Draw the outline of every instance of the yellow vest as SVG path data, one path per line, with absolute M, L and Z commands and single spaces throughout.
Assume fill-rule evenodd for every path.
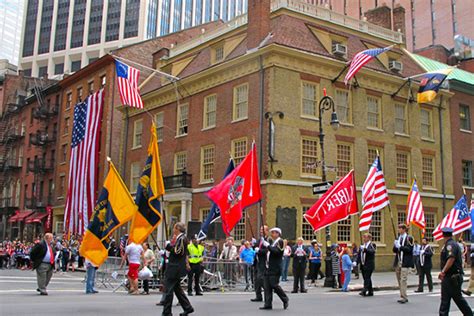
M 202 245 L 198 245 L 197 247 L 193 244 L 192 243 L 188 245 L 189 258 L 189 262 L 193 264 L 195 264 L 199 263 L 203 261 L 203 256 L 204 248 Z

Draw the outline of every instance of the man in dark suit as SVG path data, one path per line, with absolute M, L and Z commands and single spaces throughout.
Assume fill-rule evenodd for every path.
M 38 287 L 37 290 L 41 295 L 48 295 L 47 291 L 47 287 L 52 277 L 54 269 L 55 255 L 55 251 L 52 245 L 53 239 L 53 235 L 50 233 L 45 233 L 44 240 L 35 245 L 32 249 L 30 253 L 30 258 L 32 262 L 33 270 L 36 270 Z
M 427 280 L 429 292 L 433 292 L 433 285 L 431 272 L 432 266 L 432 259 L 433 251 L 426 238 L 423 238 L 422 240 L 420 253 L 419 258 L 420 273 L 419 274 L 419 282 L 418 289 L 414 292 L 419 293 L 423 292 L 424 281 L 425 275 Z
M 270 242 L 265 241 L 263 244 L 268 250 L 265 263 L 264 284 L 264 306 L 259 309 L 265 310 L 272 310 L 273 292 L 275 292 L 283 302 L 283 306 L 285 310 L 288 309 L 289 299 L 279 284 L 282 266 L 282 260 L 284 248 L 284 243 L 281 237 L 281 229 L 276 227 L 270 230 L 272 239 Z
M 362 296 L 373 296 L 373 289 L 371 277 L 373 272 L 375 268 L 375 262 L 376 244 L 372 242 L 372 235 L 369 233 L 365 233 L 363 236 L 363 243 L 360 247 L 358 262 L 360 265 L 363 278 L 364 282 L 364 286 L 360 294 Z
M 293 264 L 293 270 L 294 282 L 293 289 L 292 293 L 297 293 L 299 288 L 302 294 L 308 292 L 305 288 L 305 273 L 307 265 L 307 251 L 303 243 L 303 238 L 299 237 L 297 241 L 297 245 L 294 246 L 292 250 Z
M 188 251 L 187 249 L 188 241 L 185 234 L 185 224 L 179 222 L 174 225 L 173 232 L 173 237 L 171 241 L 166 243 L 166 250 L 169 251 L 169 258 L 167 267 L 165 273 L 165 288 L 166 290 L 164 300 L 164 306 L 162 314 L 164 316 L 168 316 L 172 315 L 173 292 L 184 311 L 180 316 L 185 316 L 194 312 L 194 310 L 180 285 L 181 279 L 183 277 L 187 274 L 190 269 L 188 258 Z
M 397 280 L 399 284 L 400 289 L 400 293 L 401 299 L 398 300 L 399 303 L 404 304 L 408 302 L 407 289 L 407 284 L 408 276 L 410 269 L 414 268 L 413 249 L 414 244 L 414 240 L 412 236 L 408 235 L 408 227 L 404 224 L 400 224 L 398 227 L 399 232 L 399 236 L 394 242 L 393 252 L 395 253 L 394 265 L 396 273 Z
M 259 241 L 257 241 L 255 251 L 256 249 L 256 256 L 254 264 L 255 268 L 255 280 L 254 282 L 256 297 L 250 300 L 253 302 L 263 302 L 262 294 L 262 290 L 264 285 L 264 281 L 265 265 L 267 254 L 267 249 L 264 244 L 268 243 L 269 239 L 268 234 L 268 226 L 263 225 L 260 230 L 261 237 Z

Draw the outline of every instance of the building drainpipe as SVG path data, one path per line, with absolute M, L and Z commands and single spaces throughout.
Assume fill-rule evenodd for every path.
M 443 216 L 445 215 L 446 211 L 446 191 L 445 180 L 444 159 L 444 152 L 443 135 L 442 116 L 442 112 L 443 108 L 442 105 L 443 99 L 443 95 L 440 96 L 440 101 L 438 111 L 439 120 L 440 140 L 440 153 L 441 159 L 440 157 L 441 167 L 441 177 L 442 183 L 441 181 L 442 197 L 443 195 L 442 202 Z
M 259 161 L 260 179 L 262 179 L 263 171 L 263 136 L 264 131 L 263 127 L 264 119 L 264 86 L 265 82 L 264 75 L 263 56 L 259 55 L 259 63 L 260 67 L 259 74 L 260 85 L 259 112 Z M 262 204 L 261 200 L 258 205 L 258 211 L 259 213 L 257 217 L 257 228 L 260 232 L 260 228 L 264 223 Z

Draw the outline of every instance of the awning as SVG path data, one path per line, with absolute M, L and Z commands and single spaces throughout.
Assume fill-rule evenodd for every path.
M 25 223 L 29 224 L 32 223 L 42 223 L 42 222 L 48 215 L 47 213 L 39 212 L 35 212 L 35 213 L 27 218 L 26 217 Z
M 8 221 L 11 223 L 17 222 L 21 222 L 22 221 L 26 218 L 32 214 L 33 214 L 33 211 L 17 211 L 15 215 L 11 216 Z

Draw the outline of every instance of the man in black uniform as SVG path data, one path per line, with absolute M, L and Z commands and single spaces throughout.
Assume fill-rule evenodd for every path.
M 173 232 L 173 237 L 171 241 L 167 243 L 166 250 L 169 251 L 169 258 L 167 267 L 165 273 L 165 289 L 164 306 L 162 316 L 168 316 L 172 315 L 173 292 L 175 294 L 184 311 L 180 316 L 185 316 L 194 312 L 194 310 L 180 285 L 181 278 L 185 276 L 190 269 L 188 258 L 188 251 L 187 249 L 188 241 L 185 234 L 185 224 L 179 222 L 174 225 Z
M 413 250 L 414 244 L 414 238 L 408 234 L 408 229 L 405 224 L 401 224 L 398 226 L 399 232 L 399 237 L 394 242 L 393 252 L 395 253 L 395 257 L 394 264 L 397 279 L 400 289 L 400 293 L 401 299 L 398 300 L 398 303 L 404 304 L 408 302 L 407 289 L 408 276 L 410 269 L 414 268 Z
M 364 282 L 364 286 L 362 290 L 359 294 L 362 296 L 373 296 L 373 289 L 371 277 L 373 272 L 375 268 L 375 261 L 376 245 L 372 241 L 372 235 L 369 233 L 365 233 L 363 236 L 363 243 L 360 247 L 358 262 L 360 265 L 363 278 Z
M 301 293 L 306 293 L 307 291 L 305 288 L 305 273 L 307 265 L 307 251 L 303 243 L 304 241 L 302 237 L 299 237 L 297 241 L 297 245 L 294 246 L 292 250 L 293 264 L 293 270 L 294 282 L 293 289 L 292 293 L 297 293 L 299 287 Z
M 433 285 L 431 273 L 432 265 L 432 259 L 433 251 L 426 238 L 423 238 L 422 241 L 419 258 L 419 265 L 420 269 L 419 278 L 419 282 L 418 289 L 414 292 L 419 293 L 423 293 L 424 281 L 425 275 L 427 280 L 429 292 L 433 292 Z
M 254 282 L 256 297 L 250 300 L 253 302 L 263 302 L 262 291 L 264 285 L 264 281 L 265 265 L 267 254 L 267 249 L 264 244 L 269 242 L 268 231 L 268 225 L 262 226 L 260 231 L 261 237 L 259 241 L 257 241 L 256 248 L 256 259 L 254 263 L 256 269 L 255 274 L 255 280 Z
M 266 310 L 271 310 L 272 308 L 273 292 L 275 292 L 283 302 L 283 306 L 285 310 L 288 309 L 289 299 L 279 284 L 282 266 L 282 260 L 284 248 L 284 243 L 281 237 L 281 229 L 276 227 L 270 230 L 272 239 L 271 243 L 266 241 L 262 243 L 267 249 L 267 255 L 265 264 L 264 283 L 264 293 L 265 305 L 259 309 Z
M 452 238 L 453 228 L 443 228 L 442 230 L 445 241 L 445 244 L 441 252 L 441 271 L 438 278 L 442 281 L 441 286 L 441 302 L 439 310 L 439 315 L 442 316 L 449 315 L 451 298 L 453 299 L 457 306 L 464 316 L 472 316 L 473 313 L 469 305 L 462 295 L 461 290 L 463 279 L 462 256 L 461 250 L 456 242 Z

